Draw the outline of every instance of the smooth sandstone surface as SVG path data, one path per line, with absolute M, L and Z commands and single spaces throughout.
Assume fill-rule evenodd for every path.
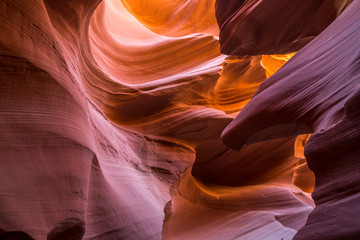
M 360 1 L 354 1 L 335 21 L 316 38 L 301 50 L 282 68 L 263 83 L 249 102 L 235 119 L 222 133 L 222 139 L 226 144 L 235 149 L 240 149 L 245 145 L 250 143 L 279 137 L 292 136 L 300 133 L 314 132 L 305 147 L 305 156 L 309 167 L 315 174 L 315 186 L 312 196 L 316 205 L 315 209 L 309 216 L 306 224 L 293 239 L 356 239 L 360 238 L 359 215 L 359 157 L 358 149 L 359 123 L 359 101 L 360 67 L 359 63 L 360 35 Z M 298 172 L 293 182 L 305 182 L 297 177 Z
M 90 239 L 328 239 L 357 239 L 359 235 L 359 150 L 359 56 L 360 42 L 359 1 L 278 1 L 224 1 L 112 0 L 16 1 L 4 0 L 0 5 L 0 239 Z
M 316 0 L 312 1 L 294 0 L 218 0 L 216 3 L 216 15 L 220 30 L 221 53 L 240 56 L 251 55 L 288 53 L 297 51 L 303 47 L 313 39 L 331 23 L 353 0 Z

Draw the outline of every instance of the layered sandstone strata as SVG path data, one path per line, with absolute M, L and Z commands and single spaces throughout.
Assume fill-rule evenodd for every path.
M 7 239 L 275 239 L 350 239 L 358 235 L 358 168 L 359 118 L 358 114 L 359 54 L 359 1 L 275 1 L 198 1 L 88 0 L 40 1 L 5 1 L 0 2 L 0 79 L 0 238 Z

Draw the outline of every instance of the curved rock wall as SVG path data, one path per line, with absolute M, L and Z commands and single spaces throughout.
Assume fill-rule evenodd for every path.
M 5 1 L 0 2 L 0 127 L 0 239 L 282 239 L 356 239 L 360 231 L 356 223 L 358 212 L 358 137 L 359 33 L 359 1 L 276 1 L 205 1 L 82 0 L 46 1 Z

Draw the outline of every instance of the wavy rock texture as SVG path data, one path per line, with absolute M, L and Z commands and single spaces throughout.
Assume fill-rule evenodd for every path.
M 270 1 L 173 1 L 113 0 L 15 1 L 5 0 L 0 3 L 0 127 L 0 239 L 291 239 L 351 239 L 360 233 L 354 220 L 358 219 L 358 170 L 359 118 L 357 85 L 359 81 L 359 1 L 355 1 L 327 28 L 351 1 L 278 1 L 269 7 Z M 286 21 L 285 27 L 277 23 Z
M 308 45 L 299 51 L 286 65 L 270 78 L 264 81 L 251 100 L 232 123 L 223 131 L 222 138 L 228 145 L 236 149 L 242 148 L 245 144 L 281 136 L 291 136 L 301 132 L 314 132 L 305 148 L 305 155 L 310 168 L 314 171 L 316 179 L 314 191 L 312 195 L 316 205 L 314 211 L 310 214 L 306 224 L 293 239 L 356 239 L 360 238 L 359 215 L 359 154 L 357 145 L 359 144 L 359 112 L 358 107 L 360 94 L 359 90 L 360 76 L 360 1 L 354 1 L 339 18 Z
M 218 0 L 216 3 L 216 13 L 217 19 L 220 29 L 220 35 L 221 51 L 226 54 L 241 56 L 247 55 L 290 53 L 298 50 L 304 46 L 326 28 L 352 0 L 317 0 L 313 1 L 293 0 L 235 0 Z

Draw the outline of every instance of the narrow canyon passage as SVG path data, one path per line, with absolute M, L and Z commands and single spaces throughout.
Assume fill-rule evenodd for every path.
M 299 240 L 360 239 L 360 89 L 360 0 L 157 0 L 62 0 L 6 0 L 0 2 L 0 77 L 0 239 L 105 240 L 131 239 L 208 240 L 240 239 Z

